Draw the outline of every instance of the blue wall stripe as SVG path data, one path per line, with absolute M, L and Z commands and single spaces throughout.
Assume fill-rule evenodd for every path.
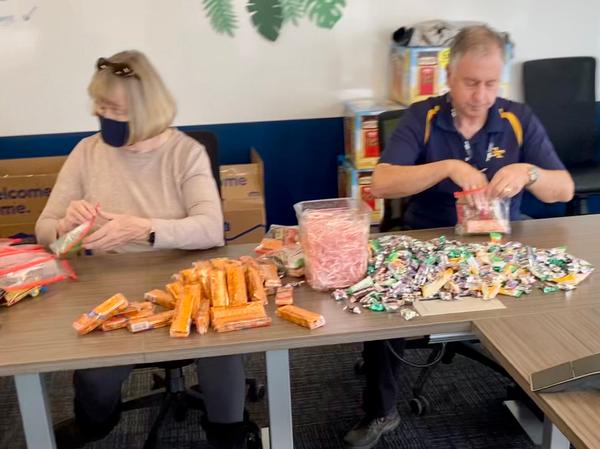
M 212 131 L 218 136 L 220 148 L 220 164 L 249 163 L 250 148 L 255 147 L 263 159 L 265 168 L 265 197 L 268 223 L 285 224 L 295 224 L 296 220 L 292 207 L 295 202 L 337 196 L 337 156 L 343 153 L 343 118 L 325 118 L 321 119 L 291 120 L 180 127 L 183 131 L 200 129 Z M 22 136 L 0 137 L 0 159 L 68 155 L 77 142 L 94 132 L 76 133 L 52 134 Z

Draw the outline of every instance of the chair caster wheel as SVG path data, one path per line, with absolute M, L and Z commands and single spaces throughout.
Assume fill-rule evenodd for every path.
M 428 400 L 423 396 L 419 396 L 412 398 L 409 402 L 410 407 L 412 413 L 416 416 L 422 416 L 430 411 L 430 405 Z
M 265 395 L 265 386 L 261 384 L 252 387 L 248 389 L 248 400 L 251 402 L 257 402 L 263 399 Z
M 356 375 L 364 375 L 365 373 L 365 363 L 363 359 L 359 359 L 355 362 L 354 367 L 354 371 Z

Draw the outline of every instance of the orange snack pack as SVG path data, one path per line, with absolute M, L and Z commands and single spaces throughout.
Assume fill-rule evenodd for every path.
M 154 289 L 144 294 L 144 299 L 145 299 L 155 304 L 157 304 L 168 309 L 174 309 L 176 305 L 176 301 L 171 294 L 162 290 L 158 289 Z
M 245 267 L 239 261 L 232 261 L 226 265 L 227 286 L 229 297 L 229 305 L 233 306 L 246 304 L 248 302 L 245 275 Z
M 260 274 L 259 270 L 256 264 L 246 264 L 246 281 L 251 301 L 257 301 L 266 304 L 267 302 L 267 296 L 266 292 L 264 288 L 264 281 Z
M 230 261 L 228 258 L 214 258 L 209 260 L 210 264 L 213 269 L 221 269 L 225 270 L 226 266 Z
M 183 295 L 183 285 L 180 281 L 176 281 L 166 285 L 167 290 L 172 296 L 175 300 L 179 300 Z
M 196 327 L 197 332 L 202 335 L 207 333 L 210 323 L 210 301 L 206 298 L 200 298 L 199 305 L 194 318 L 194 323 Z
M 202 288 L 202 297 L 207 298 L 211 298 L 210 282 L 210 278 L 211 264 L 207 261 L 200 261 L 194 263 L 194 268 L 197 273 L 198 280 Z
M 293 286 L 283 286 L 277 288 L 275 298 L 275 304 L 278 306 L 288 305 L 293 304 Z
M 210 281 L 211 301 L 211 305 L 215 307 L 224 307 L 229 305 L 229 300 L 226 281 L 226 274 L 225 270 L 221 269 L 217 269 L 213 268 L 210 272 Z
M 286 320 L 310 329 L 314 329 L 322 326 L 326 323 L 324 317 L 320 314 L 292 305 L 286 305 L 277 309 L 276 314 Z
M 244 305 L 224 307 L 211 307 L 210 313 L 211 321 L 232 317 L 255 317 L 266 316 L 264 305 L 258 302 L 250 302 Z
M 264 286 L 268 288 L 276 288 L 282 286 L 281 280 L 278 275 L 277 268 L 274 264 L 270 263 L 262 263 L 258 265 L 261 274 L 264 279 Z
M 215 331 L 220 333 L 241 330 L 251 328 L 264 327 L 270 325 L 272 321 L 270 317 L 266 316 L 264 317 L 247 319 L 243 319 L 238 321 L 223 322 L 215 327 Z
M 184 286 L 184 295 L 178 300 L 171 323 L 170 332 L 170 336 L 180 338 L 189 336 L 195 300 L 195 296 L 192 290 L 188 286 Z
M 155 306 L 152 302 L 148 301 L 141 302 L 130 302 L 127 308 L 122 311 L 118 312 L 115 316 L 127 316 L 131 317 L 143 312 L 148 312 L 145 316 L 152 315 L 155 311 Z
M 121 293 L 117 293 L 97 306 L 91 311 L 80 316 L 73 324 L 74 329 L 81 335 L 89 333 L 109 318 L 119 312 L 127 308 L 128 304 L 128 300 Z
M 197 271 L 193 268 L 189 268 L 187 269 L 182 270 L 179 272 L 183 284 L 190 284 L 195 283 L 199 281 Z
M 146 317 L 133 320 L 130 320 L 127 325 L 128 330 L 133 333 L 166 326 L 170 324 L 175 311 L 170 309 L 169 311 L 163 312 Z
M 121 314 L 115 315 L 111 317 L 104 321 L 100 327 L 102 331 L 110 331 L 127 327 L 127 324 L 132 320 L 133 320 L 150 316 L 154 314 L 154 309 L 142 309 L 136 312 L 130 312 L 127 314 Z

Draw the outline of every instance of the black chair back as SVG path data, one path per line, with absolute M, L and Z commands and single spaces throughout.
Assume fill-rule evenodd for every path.
M 212 173 L 217 185 L 219 191 L 219 195 L 221 195 L 221 184 L 219 162 L 219 147 L 218 140 L 215 134 L 209 131 L 188 131 L 187 134 L 205 147 L 210 160 Z
M 384 214 L 379 227 L 380 232 L 387 232 L 396 229 L 401 229 L 404 227 L 403 220 L 404 211 L 407 198 L 402 198 L 398 199 L 384 199 Z M 378 115 L 378 132 L 381 150 L 382 153 L 405 112 L 405 109 L 398 109 L 384 112 Z
M 598 142 L 598 132 L 596 118 L 596 60 L 592 57 L 568 57 L 527 61 L 523 65 L 523 82 L 525 102 L 541 120 L 559 156 L 567 168 L 577 167 L 595 162 Z

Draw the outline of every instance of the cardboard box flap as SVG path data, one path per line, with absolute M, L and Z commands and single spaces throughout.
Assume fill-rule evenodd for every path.
M 254 148 L 251 152 L 251 159 L 255 162 L 248 164 L 244 164 L 224 165 L 220 167 L 220 173 L 222 189 L 222 196 L 224 200 L 244 199 L 259 198 L 263 197 L 264 188 L 263 183 L 263 163 L 258 153 Z
M 14 159 L 0 160 L 0 176 L 6 176 L 4 175 L 15 176 L 47 174 L 55 174 L 59 172 L 66 159 L 66 156 L 56 156 L 54 157 L 26 158 Z

